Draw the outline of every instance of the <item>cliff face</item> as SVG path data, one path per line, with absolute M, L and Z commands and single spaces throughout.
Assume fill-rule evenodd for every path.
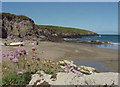
M 80 29 L 72 28 L 63 27 L 53 26 L 47 26 L 39 25 L 35 25 L 35 30 L 37 30 L 37 34 L 35 35 L 39 35 L 37 36 L 42 35 L 52 37 L 67 38 L 78 38 L 84 36 L 98 36 L 98 34 L 90 31 Z
M 72 28 L 59 27 L 55 26 L 45 26 L 35 25 L 34 21 L 31 19 L 25 16 L 21 15 L 16 15 L 8 13 L 4 13 L 0 14 L 0 24 L 2 28 L 0 28 L 0 31 L 3 31 L 1 32 L 0 33 L 1 36 L 0 37 L 3 38 L 13 39 L 17 38 L 26 39 L 31 39 L 35 37 L 39 38 L 43 38 L 44 36 L 45 40 L 58 40 L 58 38 L 78 38 L 82 36 L 97 36 L 97 34 L 93 32 L 85 30 Z
M 22 38 L 30 36 L 34 36 L 35 32 L 34 31 L 34 25 L 35 25 L 33 20 L 30 19 L 23 16 L 17 16 L 6 13 L 2 14 L 2 16 L 0 20 L 0 21 L 2 24 L 2 38 L 11 38 L 9 39 L 18 38 Z

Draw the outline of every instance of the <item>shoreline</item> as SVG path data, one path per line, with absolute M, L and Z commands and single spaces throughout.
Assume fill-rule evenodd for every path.
M 43 42 L 39 42 L 39 46 L 37 46 L 38 50 L 38 53 L 40 58 L 44 58 L 49 59 L 54 61 L 58 61 L 66 59 L 68 60 L 77 61 L 97 62 L 107 62 L 107 63 L 104 64 L 104 66 L 111 70 L 113 70 L 117 72 L 118 71 L 117 66 L 118 68 L 118 50 L 115 50 L 103 48 L 94 47 L 86 46 L 83 44 L 79 43 L 75 43 L 61 42 L 55 42 L 45 41 L 41 41 Z M 8 52 L 14 50 L 18 48 L 18 46 L 2 46 L 3 53 L 4 52 Z M 28 45 L 32 41 L 25 41 L 25 46 L 22 47 L 25 47 L 28 51 L 31 50 L 32 45 Z M 107 61 L 111 61 L 109 64 Z M 112 62 L 113 60 L 114 62 L 114 66 Z

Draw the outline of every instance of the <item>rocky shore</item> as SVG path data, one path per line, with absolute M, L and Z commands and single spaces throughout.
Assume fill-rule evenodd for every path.
M 54 87 L 56 85 L 111 85 L 112 87 L 116 85 L 118 85 L 118 73 L 110 72 L 99 72 L 94 68 L 90 67 L 82 66 L 79 67 L 73 64 L 73 61 L 64 60 L 62 61 L 57 62 L 60 64 L 63 69 L 67 70 L 67 69 L 66 65 L 70 65 L 68 66 L 73 67 L 73 70 L 71 70 L 64 72 L 58 72 L 58 73 L 54 75 L 50 75 L 43 72 L 44 71 L 39 71 L 32 75 L 31 80 L 28 85 L 27 87 L 31 87 L 30 86 L 32 87 L 34 84 L 34 86 L 38 86 L 47 85 L 52 87 L 52 86 Z M 78 74 L 79 73 L 75 73 L 78 71 L 78 72 L 82 72 Z

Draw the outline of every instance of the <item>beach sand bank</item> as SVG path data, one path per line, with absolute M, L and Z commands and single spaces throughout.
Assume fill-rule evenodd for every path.
M 70 43 L 64 42 L 58 43 L 54 42 L 50 42 L 44 41 L 46 42 L 39 42 L 39 45 L 37 46 L 38 50 L 37 48 L 38 57 L 42 59 L 43 58 L 49 59 L 55 61 L 64 60 L 64 59 L 76 61 L 84 61 L 101 62 L 107 62 L 103 65 L 109 69 L 116 71 L 118 71 L 118 50 L 114 50 L 102 48 L 93 47 L 87 46 L 82 45 L 84 44 L 76 43 Z M 6 53 L 7 53 L 14 50 L 18 48 L 18 46 L 2 46 L 2 51 Z M 26 41 L 25 44 L 26 45 L 22 47 L 24 47 L 29 51 L 30 49 L 30 52 L 33 45 L 29 44 L 32 42 L 30 41 Z M 114 60 L 114 64 L 113 66 L 113 62 Z M 109 61 L 111 62 L 108 62 Z

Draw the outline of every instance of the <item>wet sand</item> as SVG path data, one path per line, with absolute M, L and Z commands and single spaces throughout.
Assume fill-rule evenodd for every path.
M 117 50 L 113 50 L 109 49 L 101 48 L 86 46 L 82 44 L 78 43 L 73 43 L 61 42 L 63 43 L 50 42 L 44 41 L 46 42 L 39 42 L 39 45 L 37 46 L 38 50 L 37 49 L 38 57 L 40 58 L 44 58 L 56 61 L 62 60 L 64 59 L 76 61 L 83 61 L 100 62 L 106 62 L 104 65 L 109 69 L 116 71 L 118 71 L 117 67 L 118 61 L 117 63 L 118 59 L 118 52 Z M 2 51 L 6 53 L 9 53 L 7 52 L 12 51 L 18 48 L 18 46 L 2 46 Z M 26 40 L 24 48 L 25 47 L 28 51 L 31 51 L 32 45 L 30 45 L 30 42 L 32 41 L 27 41 Z M 112 62 L 113 60 L 114 61 L 114 65 L 113 62 Z M 107 62 L 108 61 L 111 61 L 111 62 Z

